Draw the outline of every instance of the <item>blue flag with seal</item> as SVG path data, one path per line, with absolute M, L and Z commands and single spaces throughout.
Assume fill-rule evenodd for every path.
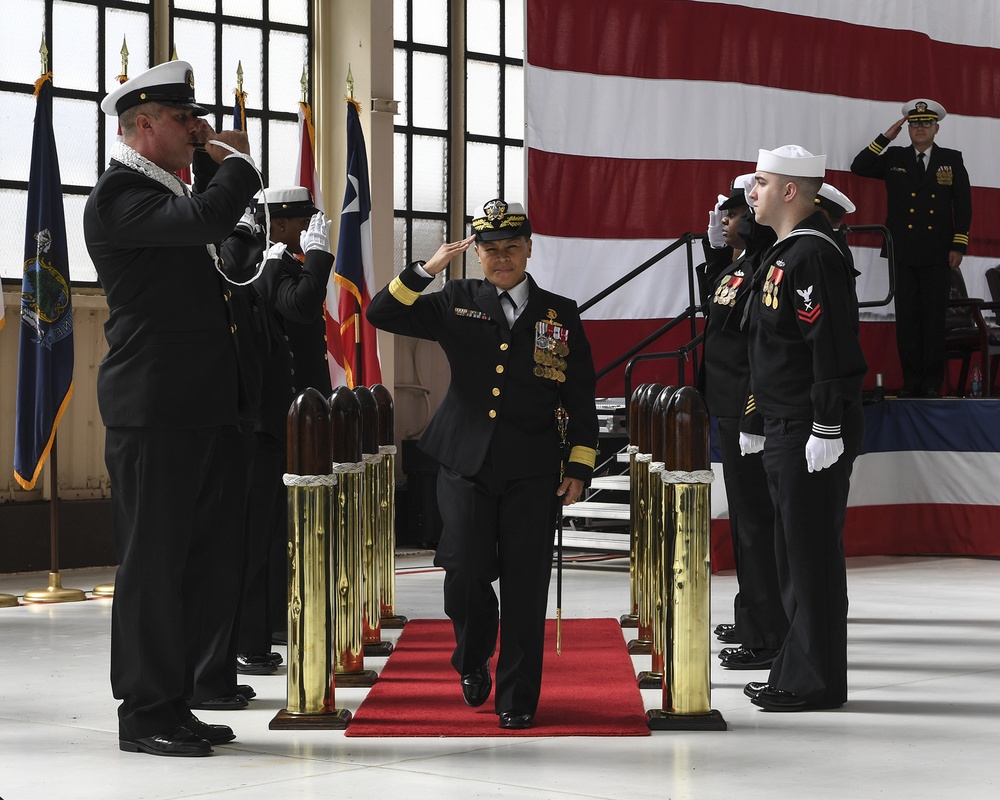
M 35 93 L 37 98 L 28 189 L 20 326 L 18 376 L 16 407 L 14 469 L 15 480 L 26 490 L 33 489 L 54 441 L 56 429 L 72 395 L 74 358 L 72 313 L 67 243 L 61 183 L 52 122 L 52 95 L 51 72 L 37 79 Z

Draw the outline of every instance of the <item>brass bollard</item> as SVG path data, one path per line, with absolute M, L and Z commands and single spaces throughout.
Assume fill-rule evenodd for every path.
M 308 388 L 294 399 L 287 417 L 287 472 L 284 479 L 288 495 L 288 658 L 286 706 L 269 723 L 270 730 L 307 728 L 346 729 L 352 712 L 335 708 L 335 678 L 332 643 L 336 629 L 333 595 L 332 500 L 337 480 L 330 470 L 330 413 L 326 399 L 315 389 Z
M 677 387 L 671 386 L 662 389 L 654 399 L 650 411 L 649 434 L 651 453 L 649 472 L 646 534 L 647 532 L 648 593 L 651 617 L 651 665 L 649 671 L 640 672 L 637 676 L 639 687 L 658 689 L 662 687 L 668 627 L 664 624 L 663 579 L 664 570 L 663 547 L 664 519 L 664 485 L 661 480 L 667 443 L 665 426 L 666 420 L 666 409 Z
M 629 443 L 627 450 L 629 457 L 630 494 L 629 499 L 630 516 L 629 527 L 630 542 L 629 555 L 629 586 L 630 594 L 629 613 L 620 616 L 620 623 L 623 628 L 638 627 L 638 571 L 637 567 L 638 555 L 638 546 L 639 504 L 637 500 L 638 463 L 635 457 L 639 451 L 638 438 L 640 407 L 640 399 L 648 384 L 640 384 L 633 391 L 628 404 L 628 423 Z
M 364 468 L 361 443 L 361 405 L 353 391 L 345 386 L 335 388 L 330 398 L 331 420 L 331 443 L 330 456 L 333 471 L 338 477 L 338 490 L 334 498 L 336 525 L 334 540 L 334 556 L 336 635 L 333 645 L 335 672 L 339 686 L 366 687 L 373 686 L 378 674 L 364 668 L 363 621 L 364 590 L 363 581 L 363 526 L 364 504 L 363 488 Z
M 663 635 L 670 641 L 663 676 L 662 709 L 647 711 L 647 722 L 650 730 L 726 730 L 726 723 L 719 712 L 711 709 L 709 624 L 710 614 L 710 531 L 711 515 L 710 486 L 714 477 L 710 461 L 710 427 L 708 411 L 700 394 L 691 387 L 684 387 L 675 392 L 667 405 L 665 429 L 667 446 L 661 480 L 670 490 L 664 493 L 665 534 L 663 556 L 665 618 L 668 628 Z
M 639 451 L 634 455 L 637 463 L 636 485 L 633 497 L 638 506 L 636 521 L 636 584 L 638 619 L 638 637 L 628 643 L 628 652 L 633 655 L 651 654 L 652 648 L 652 631 L 653 599 L 650 592 L 649 529 L 649 467 L 651 460 L 650 424 L 653 403 L 663 388 L 659 383 L 647 384 L 640 397 L 636 440 Z
M 396 615 L 395 602 L 395 458 L 396 452 L 394 428 L 394 408 L 391 393 L 383 384 L 376 384 L 370 388 L 378 406 L 378 438 L 379 452 L 382 456 L 380 481 L 379 485 L 380 491 L 379 539 L 380 545 L 380 616 L 383 629 L 401 629 L 407 621 L 406 616 Z
M 381 551 L 384 545 L 381 539 L 381 463 L 383 459 L 378 447 L 378 404 L 371 390 L 364 386 L 355 386 L 354 391 L 361 407 L 361 447 L 364 466 L 362 487 L 363 499 L 363 512 L 361 521 L 363 596 L 362 612 L 363 618 L 363 648 L 366 656 L 385 657 L 391 654 L 393 647 L 391 643 L 381 639 Z

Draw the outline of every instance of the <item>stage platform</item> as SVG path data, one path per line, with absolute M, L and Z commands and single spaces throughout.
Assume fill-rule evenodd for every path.
M 844 533 L 845 552 L 849 556 L 872 555 L 931 555 L 1000 556 L 1000 399 L 889 399 L 865 406 L 866 432 L 862 451 L 854 465 Z M 713 525 L 713 567 L 717 570 L 733 567 L 725 489 L 719 462 L 712 465 L 718 476 L 712 487 Z

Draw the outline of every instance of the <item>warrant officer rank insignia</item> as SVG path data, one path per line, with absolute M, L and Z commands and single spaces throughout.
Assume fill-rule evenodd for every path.
M 556 322 L 556 313 L 554 309 L 548 309 L 547 318 L 536 323 L 536 334 L 534 356 L 535 366 L 533 372 L 537 376 L 563 383 L 566 379 L 565 372 L 567 368 L 565 357 L 569 353 L 568 340 L 568 332 L 562 324 Z
M 778 304 L 779 288 L 784 275 L 784 270 L 776 265 L 771 265 L 768 270 L 762 293 L 762 302 L 767 306 L 775 310 L 778 308 Z

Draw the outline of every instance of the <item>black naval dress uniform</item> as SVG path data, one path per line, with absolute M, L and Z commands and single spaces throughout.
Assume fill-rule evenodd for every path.
M 239 420 L 237 351 L 223 283 L 205 246 L 228 238 L 259 184 L 255 169 L 241 158 L 226 158 L 206 192 L 193 199 L 178 196 L 159 182 L 113 160 L 91 192 L 84 213 L 84 235 L 111 310 L 104 329 L 109 348 L 98 372 L 98 401 L 106 431 L 106 460 L 112 487 L 112 518 L 118 566 L 112 617 L 111 677 L 114 696 L 122 701 L 118 711 L 121 740 L 132 740 L 172 730 L 189 720 L 194 668 L 203 653 L 200 619 L 220 561 L 231 558 L 233 526 L 226 525 L 219 482 Z
M 778 579 L 790 628 L 771 668 L 768 684 L 817 708 L 841 706 L 847 699 L 847 580 L 842 538 L 852 466 L 865 433 L 860 391 L 867 369 L 858 339 L 858 309 L 853 273 L 825 218 L 818 210 L 763 254 L 749 300 L 751 397 L 741 429 L 765 435 L 764 462 L 775 512 L 775 538 Z M 828 439 L 843 438 L 844 452 L 831 467 L 809 473 L 804 450 L 810 435 Z
M 248 560 L 240 628 L 238 653 L 258 656 L 270 653 L 273 635 L 284 633 L 287 623 L 287 533 L 285 489 L 280 476 L 286 471 L 287 452 L 286 435 L 288 409 L 296 395 L 307 387 L 315 388 L 328 399 L 332 392 L 327 356 L 323 303 L 334 258 L 331 253 L 315 249 L 308 252 L 302 262 L 287 250 L 278 258 L 268 258 L 256 286 L 267 303 L 272 341 L 266 366 L 261 406 L 255 429 L 257 444 L 247 516 Z
M 945 311 L 950 292 L 949 250 L 966 253 L 972 216 L 970 180 L 960 151 L 933 145 L 926 169 L 919 169 L 915 149 L 911 146 L 889 146 L 890 140 L 880 133 L 876 139 L 855 157 L 850 169 L 857 175 L 884 180 L 887 194 L 886 226 L 892 235 L 896 271 L 895 294 L 896 332 L 905 392 L 916 395 L 940 391 L 945 371 Z
M 373 298 L 366 316 L 375 327 L 394 333 L 438 341 L 452 368 L 448 392 L 420 442 L 420 448 L 439 462 L 438 498 L 444 527 L 434 563 L 445 570 L 445 610 L 453 623 L 457 642 L 451 664 L 463 676 L 482 666 L 494 652 L 500 627 L 500 653 L 496 671 L 495 710 L 534 715 L 541 687 L 545 617 L 552 559 L 561 458 L 556 412 L 560 406 L 568 412 L 566 476 L 590 482 L 597 444 L 594 365 L 575 302 L 539 288 L 530 275 L 527 305 L 510 328 L 495 287 L 484 279 L 447 281 L 443 290 L 423 296 L 419 294 L 431 281 L 410 266 Z M 491 584 L 500 577 L 500 606 Z
M 772 229 L 756 225 L 751 217 L 740 222 L 747 248 L 736 261 L 711 263 L 705 275 L 710 281 L 710 293 L 706 306 L 702 390 L 710 413 L 716 417 L 738 581 L 738 593 L 734 602 L 736 639 L 747 649 L 777 650 L 781 646 L 788 624 L 779 593 L 774 554 L 774 509 L 770 498 L 762 453 L 740 455 L 739 426 L 744 413 L 750 384 L 750 366 L 748 348 L 748 330 L 741 324 L 760 250 L 774 241 Z

